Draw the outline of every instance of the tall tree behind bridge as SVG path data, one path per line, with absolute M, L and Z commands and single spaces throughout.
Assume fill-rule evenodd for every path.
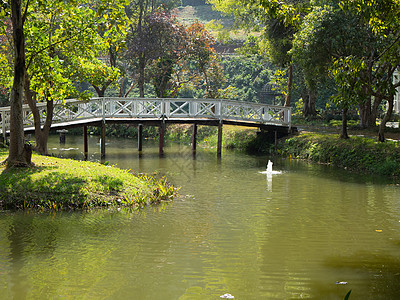
M 285 106 L 290 106 L 292 103 L 293 75 L 294 70 L 291 51 L 293 39 L 298 27 L 307 11 L 311 1 L 305 0 L 298 1 L 294 0 L 277 1 L 275 0 L 263 0 L 259 1 L 253 0 L 241 0 L 237 1 L 233 0 L 210 0 L 217 10 L 230 14 L 235 16 L 235 20 L 239 26 L 247 30 L 251 30 L 255 28 L 262 28 L 262 34 L 260 38 L 260 43 L 264 44 L 263 48 L 271 60 L 276 66 L 286 69 L 287 78 L 286 76 Z M 307 101 L 311 107 L 307 107 L 306 111 L 315 114 L 315 97 L 316 91 L 308 91 L 312 101 Z

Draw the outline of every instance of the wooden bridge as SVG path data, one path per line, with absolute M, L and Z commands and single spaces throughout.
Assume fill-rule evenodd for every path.
M 72 99 L 63 102 L 55 103 L 53 116 L 52 129 L 65 129 L 73 127 L 83 127 L 84 145 L 84 151 L 86 156 L 88 151 L 87 138 L 87 126 L 101 126 L 101 155 L 105 157 L 105 128 L 106 124 L 118 123 L 133 124 L 138 126 L 138 150 L 142 151 L 142 131 L 143 125 L 154 126 L 160 126 L 160 153 L 163 153 L 165 125 L 171 123 L 193 124 L 192 148 L 196 150 L 196 141 L 197 125 L 203 125 L 218 126 L 218 139 L 217 154 L 221 155 L 222 135 L 222 124 L 252 127 L 257 127 L 265 131 L 273 132 L 280 135 L 288 134 L 292 130 L 291 123 L 291 108 L 287 107 L 222 99 L 193 99 L 149 98 L 115 98 L 105 97 L 103 98 L 93 98 L 87 101 Z M 0 111 L 0 132 L 5 138 L 10 128 L 10 107 L 2 107 Z M 34 133 L 33 116 L 28 106 L 24 104 L 23 111 L 25 132 Z M 44 123 L 46 113 L 46 103 L 39 103 L 38 107 Z

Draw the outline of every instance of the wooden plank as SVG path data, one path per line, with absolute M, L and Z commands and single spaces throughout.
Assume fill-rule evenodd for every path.
M 159 132 L 160 130 L 159 137 L 159 154 L 161 157 L 164 153 L 164 146 L 165 130 L 165 122 L 161 122 Z
M 142 151 L 143 137 L 143 124 L 139 124 L 138 127 L 138 150 L 139 152 Z
M 222 137 L 223 125 L 222 121 L 221 121 L 218 126 L 218 134 L 217 151 L 217 156 L 220 157 L 221 157 L 222 151 Z
M 84 151 L 84 155 L 86 161 L 88 158 L 88 143 L 87 126 L 85 125 L 81 128 L 83 128 L 83 137 Z
M 193 125 L 192 140 L 192 150 L 195 151 L 196 151 L 197 137 L 197 123 L 194 123 Z
M 100 142 L 101 150 L 101 158 L 105 158 L 106 153 L 106 149 L 105 145 L 106 137 L 105 133 L 106 129 L 106 124 L 107 123 L 103 122 L 101 124 L 101 138 Z

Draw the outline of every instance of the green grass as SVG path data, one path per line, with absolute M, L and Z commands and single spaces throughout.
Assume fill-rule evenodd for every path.
M 210 21 L 215 20 L 219 20 L 226 26 L 232 26 L 233 22 L 233 17 L 227 16 L 222 16 L 220 12 L 213 10 L 211 5 L 200 5 L 198 6 L 185 6 L 177 8 L 177 14 L 179 21 L 186 25 L 193 23 L 193 21 L 197 20 L 202 23 L 206 24 Z
M 31 168 L 13 168 L 6 170 L 4 164 L 0 165 L 0 209 L 38 209 L 42 210 L 85 209 L 97 207 L 123 207 L 137 208 L 163 201 L 171 201 L 177 190 L 163 178 L 158 180 L 152 176 L 142 175 L 134 175 L 127 170 L 123 170 L 112 166 L 107 166 L 97 163 L 56 158 L 47 156 L 40 156 L 34 154 L 32 160 L 36 165 Z M 4 160 L 8 154 L 5 150 L 0 150 L 0 161 Z

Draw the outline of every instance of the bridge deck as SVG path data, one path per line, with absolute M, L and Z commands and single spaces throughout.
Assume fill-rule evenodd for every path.
M 52 124 L 51 130 L 57 130 L 87 126 L 100 126 L 104 122 L 107 124 L 131 124 L 136 126 L 141 124 L 147 126 L 160 126 L 161 121 L 156 118 L 148 118 L 144 119 L 140 118 L 94 118 L 89 120 L 85 119 Z M 255 122 L 232 120 L 224 120 L 222 123 L 226 125 L 231 125 L 238 126 L 259 128 L 266 131 L 276 131 L 280 133 L 286 134 L 296 129 L 292 127 L 287 126 L 270 124 L 262 124 Z M 218 126 L 220 122 L 219 120 L 211 119 L 200 119 L 183 118 L 179 119 L 164 120 L 164 124 L 192 124 L 212 126 Z M 34 133 L 34 126 L 29 126 L 24 129 L 25 132 L 30 134 Z

